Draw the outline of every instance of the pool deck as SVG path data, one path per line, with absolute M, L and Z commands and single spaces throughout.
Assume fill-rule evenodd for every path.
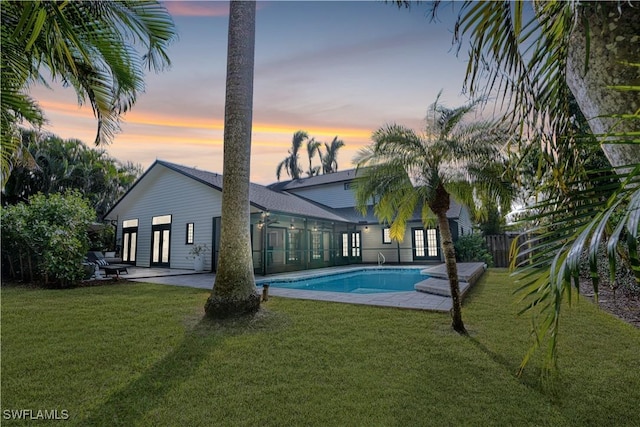
M 270 287 L 269 296 L 356 304 L 442 312 L 449 312 L 452 307 L 452 302 L 449 296 L 417 291 L 401 292 L 390 292 L 366 294 L 356 294 L 320 291 L 312 291 Z M 182 270 L 133 267 L 128 274 L 121 277 L 132 281 L 199 288 L 204 289 L 211 289 L 215 279 L 215 273 L 195 273 L 189 270 Z M 278 274 L 266 276 L 256 276 L 258 291 L 262 294 L 262 284 L 274 280 L 291 280 L 328 274 L 341 273 L 364 269 L 377 269 L 376 265 L 353 265 L 351 266 L 335 267 Z M 476 278 L 484 272 L 484 265 L 479 263 L 458 263 L 459 276 L 462 287 L 466 282 L 465 293 L 473 283 L 467 279 L 472 276 Z M 424 265 L 388 266 L 394 268 L 400 268 L 429 270 L 428 274 L 440 277 L 446 272 L 444 264 L 433 266 Z

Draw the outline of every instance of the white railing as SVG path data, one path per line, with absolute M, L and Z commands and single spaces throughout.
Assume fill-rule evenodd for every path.
M 386 261 L 385 257 L 384 256 L 380 251 L 377 256 L 378 262 L 378 266 L 379 266 L 383 265 Z

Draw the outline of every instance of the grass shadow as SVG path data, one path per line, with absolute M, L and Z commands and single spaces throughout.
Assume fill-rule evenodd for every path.
M 111 395 L 107 400 L 98 407 L 90 411 L 90 415 L 73 424 L 84 426 L 111 426 L 120 425 L 124 426 L 137 425 L 144 416 L 162 403 L 165 396 L 172 390 L 179 388 L 180 384 L 188 381 L 201 365 L 215 349 L 223 345 L 226 339 L 243 334 L 262 333 L 278 330 L 288 325 L 288 319 L 285 315 L 262 309 L 253 316 L 216 321 L 200 316 L 197 320 L 195 315 L 185 319 L 186 333 L 180 344 L 161 359 L 144 371 L 139 377 Z
M 540 367 L 529 364 L 523 372 L 519 373 L 519 368 L 513 365 L 513 359 L 492 350 L 477 338 L 469 334 L 466 337 L 477 349 L 486 355 L 496 364 L 502 367 L 511 376 L 521 384 L 545 397 L 553 405 L 558 405 L 557 401 L 563 388 L 563 379 L 559 371 L 547 371 Z

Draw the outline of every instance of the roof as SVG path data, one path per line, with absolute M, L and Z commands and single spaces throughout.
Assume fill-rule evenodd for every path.
M 301 198 L 285 192 L 277 192 L 258 184 L 250 183 L 250 192 L 249 196 L 251 205 L 259 209 L 267 211 L 278 212 L 309 217 L 326 219 L 332 221 L 349 222 L 350 220 L 342 217 L 329 208 L 324 208 Z M 158 166 L 162 166 L 188 177 L 222 192 L 223 178 L 221 174 L 198 169 L 160 160 L 156 160 L 150 167 L 120 199 L 108 213 L 104 215 L 106 219 L 109 214 L 127 195 L 151 170 Z
M 305 178 L 273 183 L 267 187 L 275 191 L 294 190 L 296 189 L 315 186 L 336 183 L 350 181 L 356 177 L 356 168 L 342 171 Z
M 353 207 L 341 208 L 330 208 L 305 198 L 297 196 L 286 191 L 290 189 L 301 188 L 352 180 L 355 176 L 356 169 L 349 170 L 298 180 L 273 184 L 267 187 L 250 182 L 250 204 L 261 210 L 343 222 L 375 224 L 379 222 L 373 213 L 373 209 L 368 210 L 367 215 L 363 216 Z M 217 190 L 222 192 L 223 176 L 220 174 L 177 164 L 157 159 L 149 168 L 104 216 L 105 219 L 128 194 L 133 188 L 139 184 L 151 170 L 158 166 L 162 166 L 174 171 Z M 447 218 L 459 218 L 462 206 L 451 198 L 450 207 L 447 213 Z M 418 209 L 411 220 L 420 220 L 420 213 Z
M 346 218 L 349 222 L 358 223 L 377 224 L 381 221 L 374 215 L 372 206 L 368 206 L 367 215 L 363 215 L 353 207 L 339 208 L 333 209 L 334 212 L 342 217 Z M 459 219 L 463 207 L 452 198 L 450 198 L 450 206 L 447 212 L 447 219 Z M 421 221 L 421 211 L 418 207 L 409 221 Z

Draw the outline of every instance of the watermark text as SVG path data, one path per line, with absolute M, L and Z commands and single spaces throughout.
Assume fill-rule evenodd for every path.
M 60 410 L 56 409 L 47 410 L 37 409 L 38 410 L 30 409 L 6 409 L 2 411 L 2 418 L 6 420 L 65 420 L 69 419 L 69 412 L 65 409 Z

